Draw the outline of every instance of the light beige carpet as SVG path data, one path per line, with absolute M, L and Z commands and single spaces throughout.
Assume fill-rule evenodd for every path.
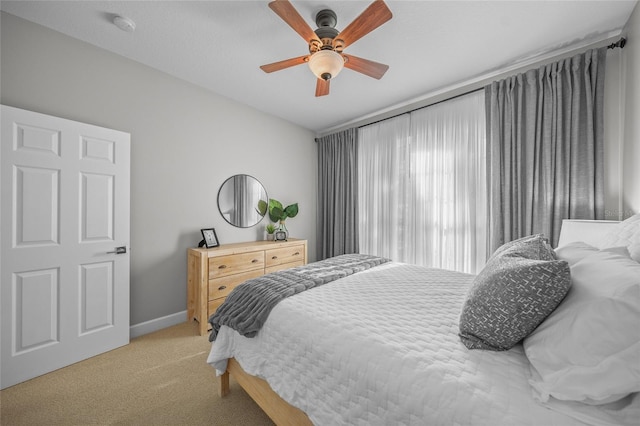
M 210 347 L 207 336 L 197 336 L 195 322 L 185 323 L 134 339 L 126 346 L 0 391 L 0 424 L 4 426 L 71 425 L 274 425 L 269 419 L 231 377 L 231 393 L 222 399 L 217 396 L 215 385 L 215 370 L 205 363 Z

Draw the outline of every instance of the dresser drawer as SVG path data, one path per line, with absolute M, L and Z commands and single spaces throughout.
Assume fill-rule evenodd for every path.
M 300 261 L 304 262 L 304 245 L 293 246 L 273 249 L 265 250 L 265 257 L 266 259 L 265 264 L 268 269 L 269 268 L 279 265 Z
M 225 298 L 219 298 L 208 302 L 208 311 L 206 320 L 207 320 L 211 317 L 210 316 L 214 314 L 217 309 L 225 300 Z M 207 326 L 206 324 L 207 329 L 211 329 L 210 323 L 209 325 L 207 321 Z
M 255 270 L 264 270 L 264 252 L 260 251 L 256 252 L 253 252 L 229 255 L 209 258 L 209 271 L 208 275 L 209 279 L 213 279 L 236 274 L 243 272 Z
M 245 272 L 234 275 L 213 279 L 209 280 L 208 288 L 209 300 L 216 299 L 222 297 L 226 297 L 235 287 L 249 279 L 264 275 L 263 274 L 263 269 Z
M 304 263 L 301 259 L 300 261 L 277 265 L 265 268 L 265 274 L 295 267 L 304 265 Z

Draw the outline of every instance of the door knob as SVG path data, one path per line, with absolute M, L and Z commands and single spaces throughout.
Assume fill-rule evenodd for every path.
M 121 247 L 116 247 L 114 251 L 108 251 L 107 254 L 124 254 L 127 252 L 126 247 L 127 246 L 119 246 Z

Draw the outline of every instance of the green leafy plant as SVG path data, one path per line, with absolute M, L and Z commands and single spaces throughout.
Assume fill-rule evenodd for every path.
M 261 199 L 261 200 L 258 201 L 257 209 L 256 210 L 260 216 L 265 216 L 265 215 L 267 211 L 267 202 Z
M 275 232 L 276 228 L 277 227 L 273 224 L 271 223 L 266 225 L 266 230 L 267 234 L 273 234 Z
M 282 203 L 274 199 L 269 199 L 269 217 L 272 222 L 280 223 L 281 226 L 284 226 L 284 222 L 287 218 L 291 218 L 295 217 L 298 213 L 299 209 L 297 203 L 292 204 L 285 207 L 283 207 Z

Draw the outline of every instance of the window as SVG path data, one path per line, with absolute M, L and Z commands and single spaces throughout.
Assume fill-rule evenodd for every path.
M 358 130 L 358 169 L 360 252 L 385 256 L 397 261 L 474 273 L 480 270 L 486 259 L 486 209 L 485 126 L 484 93 L 480 91 L 367 126 Z

